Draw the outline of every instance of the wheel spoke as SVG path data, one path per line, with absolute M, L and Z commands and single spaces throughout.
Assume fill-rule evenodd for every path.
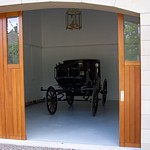
M 47 108 L 50 114 L 52 115 L 56 112 L 57 106 L 57 96 L 55 91 L 53 87 L 49 87 L 47 91 Z
M 54 91 L 50 91 L 51 98 L 52 96 L 53 98 L 55 94 Z
M 92 112 L 93 116 L 95 116 L 97 111 L 98 105 L 98 94 L 96 90 L 94 90 L 93 93 L 92 107 Z
M 54 92 L 50 91 L 49 94 L 51 97 L 53 96 Z
M 52 103 L 50 108 L 53 113 L 54 111 L 56 106 L 53 104 Z
M 49 100 L 51 98 L 52 97 L 48 94 L 47 96 Z
M 104 106 L 106 102 L 107 92 L 107 80 L 105 79 L 103 83 L 103 89 L 102 100 L 103 106 Z

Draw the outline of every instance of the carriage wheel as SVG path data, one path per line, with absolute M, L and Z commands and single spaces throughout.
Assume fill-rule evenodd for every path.
M 93 92 L 93 97 L 91 106 L 92 108 L 92 115 L 95 116 L 97 111 L 98 105 L 98 93 L 95 89 Z
M 47 108 L 49 112 L 51 115 L 55 114 L 55 113 L 57 109 L 57 97 L 55 89 L 51 86 L 50 86 L 47 91 L 46 96 L 47 104 Z
M 103 87 L 102 98 L 102 102 L 103 106 L 104 106 L 106 102 L 107 92 L 107 80 L 105 79 L 103 83 Z
M 72 106 L 72 105 L 74 101 L 74 96 L 72 95 L 67 95 L 66 93 L 66 98 L 69 105 Z

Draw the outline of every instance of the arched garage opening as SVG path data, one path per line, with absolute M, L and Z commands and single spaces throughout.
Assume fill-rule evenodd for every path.
M 125 63 L 125 65 L 127 65 L 127 67 L 125 69 L 124 62 L 122 60 L 124 60 L 124 58 L 122 54 L 122 52 L 124 52 L 124 38 L 123 38 L 123 19 L 122 19 L 123 17 L 119 17 L 121 21 L 119 24 L 118 28 L 119 28 L 119 31 L 118 34 L 119 34 L 119 37 L 118 37 L 119 51 L 119 81 L 120 81 L 120 74 L 121 74 L 121 79 L 124 81 L 124 79 L 126 79 L 128 82 L 125 83 L 129 83 L 127 84 L 129 87 L 130 85 L 134 85 L 134 86 L 132 86 L 132 91 L 134 89 L 134 92 L 133 92 L 134 94 L 131 94 L 131 97 L 130 94 L 128 93 L 129 94 L 129 100 L 131 98 L 132 101 L 133 99 L 138 98 L 139 96 L 137 97 L 135 96 L 136 95 L 136 91 L 134 86 L 136 86 L 136 84 L 132 84 L 132 82 L 129 82 L 129 81 L 132 81 L 132 80 L 129 80 L 129 78 L 124 78 L 124 73 L 127 73 L 125 75 L 127 75 L 128 74 L 131 77 L 131 79 L 133 79 L 133 83 L 135 83 L 135 81 L 137 81 L 137 83 L 139 83 L 139 80 L 136 80 L 136 79 L 140 79 L 136 77 L 136 74 L 137 72 L 136 71 L 138 71 L 139 72 L 139 69 L 138 70 L 136 70 L 138 67 L 133 67 L 133 63 Z M 131 106 L 134 106 L 134 104 L 137 104 L 135 102 L 133 103 L 126 103 L 126 102 L 124 103 L 124 96 L 123 96 L 123 93 L 124 93 L 124 83 L 122 82 L 121 83 L 119 82 L 120 87 L 119 87 L 119 94 L 118 95 L 121 95 L 119 96 L 120 98 L 119 99 L 122 101 L 120 102 L 120 111 L 123 113 L 120 116 L 121 121 L 120 122 L 121 123 L 122 127 L 120 128 L 120 131 L 124 134 L 121 134 L 121 137 L 122 141 L 120 141 L 124 143 L 125 142 L 124 139 L 125 139 L 125 135 L 127 137 L 127 139 L 129 139 L 130 142 L 129 143 L 126 141 L 126 145 L 125 144 L 121 144 L 125 146 L 132 146 L 132 143 L 136 143 L 137 141 L 135 141 L 135 138 L 130 138 L 130 134 L 134 134 L 134 136 L 136 136 L 135 131 L 135 130 L 132 130 L 133 132 L 131 133 L 130 131 L 130 128 L 127 128 L 129 127 L 132 126 L 132 128 L 134 129 L 135 126 L 134 125 L 137 123 L 135 122 L 134 118 L 132 118 L 134 115 L 131 116 L 130 123 L 128 125 L 126 129 L 128 130 L 129 129 L 129 135 L 128 134 L 125 134 L 125 130 L 124 129 L 125 126 L 124 122 L 127 122 L 130 117 L 130 114 L 128 113 L 128 115 L 125 121 L 125 119 L 122 119 L 122 117 L 124 118 L 124 116 L 126 116 L 125 114 L 125 109 L 124 110 L 125 106 L 127 106 L 126 108 L 130 108 L 131 111 L 132 111 L 132 108 L 135 108 L 135 107 L 127 107 L 130 106 L 130 104 L 131 104 Z M 27 47 L 29 46 L 30 49 L 31 49 L 30 57 L 32 57 L 34 49 L 35 46 L 38 49 L 42 48 L 43 49 L 43 41 L 41 39 L 38 39 L 38 40 L 35 38 L 31 36 L 36 36 L 30 33 L 30 36 L 28 36 L 29 37 L 29 43 L 27 43 L 24 45 Z M 3 25 L 2 24 L 1 25 L 3 28 L 1 28 L 2 29 L 2 32 L 1 33 L 2 35 L 5 35 L 5 14 L 4 14 L 4 17 L 3 17 L 3 13 L 1 18 L 4 18 L 1 23 L 3 23 Z M 33 69 L 31 69 L 31 72 L 29 71 L 30 74 L 31 74 L 32 78 L 31 79 L 32 80 L 32 84 L 36 85 L 36 82 L 35 82 L 35 74 Z M 7 47 L 5 45 L 1 44 L 2 46 L 6 50 Z M 4 69 L 6 69 L 6 67 L 10 67 L 10 65 L 7 66 L 7 64 L 4 66 Z M 32 93 L 35 91 L 36 92 L 35 88 L 33 86 Z M 28 63 L 30 65 L 30 60 L 33 61 L 33 59 L 30 59 L 28 60 Z M 135 62 L 134 63 L 135 66 L 138 66 L 139 64 Z M 30 25 L 27 26 L 30 28 L 30 30 L 33 30 L 30 27 L 32 27 Z M 39 42 L 41 40 L 42 41 L 42 44 L 41 45 L 39 44 L 40 42 Z M 8 132 L 8 135 L 6 137 L 10 137 L 9 132 Z M 14 70 L 15 68 L 14 68 L 11 66 L 12 68 L 10 68 L 10 69 Z M 38 25 L 33 23 L 33 27 L 35 25 L 37 26 Z M 133 112 L 135 112 L 136 111 L 136 109 L 133 109 Z M 33 68 L 39 67 L 35 65 Z M 27 88 L 30 88 L 31 86 L 26 86 Z M 2 38 L 4 42 L 5 41 L 5 38 Z M 141 126 L 138 124 L 138 129 Z M 31 62 L 32 65 L 34 65 L 34 63 L 33 62 Z M 4 77 L 5 81 L 8 79 Z M 42 59 L 39 59 L 39 61 L 41 61 L 42 62 Z M 41 24 L 38 23 L 39 26 L 41 26 Z M 2 51 L 1 51 L 1 56 L 2 56 Z M 36 53 L 37 55 L 40 55 L 40 54 Z M 140 106 L 138 110 L 140 111 Z M 0 66 L 3 68 L 3 65 Z M 3 137 L 5 137 L 5 135 L 3 136 L 3 134 L 2 134 Z M 7 127 L 6 127 L 6 131 L 7 131 Z M 39 32 L 39 29 L 38 32 L 35 33 L 38 33 Z M 30 69 L 31 67 L 27 68 Z M 40 58 L 37 56 L 37 58 Z M 17 66 L 17 68 L 20 66 Z M 126 69 L 129 69 L 129 70 L 126 70 Z M 139 90 L 139 87 L 138 87 L 138 90 Z M 125 94 L 126 94 L 126 91 L 125 91 Z M 14 106 L 15 106 L 15 103 L 14 103 Z M 31 43 L 33 42 L 34 44 Z M 132 72 L 130 73 L 131 70 Z M 42 36 L 42 38 L 44 37 Z M 0 41 L 1 43 L 2 41 Z M 85 46 L 83 45 L 83 47 Z M 122 62 L 120 63 L 120 61 Z M 121 70 L 121 68 L 123 69 Z M 7 93 L 5 93 L 7 95 Z M 15 95 L 14 93 L 13 95 Z M 26 95 L 28 97 L 30 94 L 28 96 Z M 16 124 L 14 123 L 14 125 Z M 14 127 L 16 127 L 15 125 Z M 8 14 L 9 17 L 9 14 Z M 28 34 L 28 33 L 25 33 Z M 121 54 L 120 51 L 121 51 Z M 3 70 L 2 70 L 3 73 Z M 25 77 L 26 78 L 27 76 Z M 39 80 L 40 80 L 40 77 Z M 34 83 L 33 83 L 34 80 Z M 23 95 L 23 92 L 22 95 Z M 27 102 L 28 102 L 28 99 Z M 9 114 L 9 113 L 6 113 Z M 7 122 L 6 122 L 7 125 Z M 139 134 L 139 133 L 136 133 Z M 55 46 L 54 47 L 55 48 Z M 40 69 L 40 67 L 39 68 Z M 42 82 L 43 83 L 43 81 Z M 7 104 L 7 103 L 5 102 Z M 127 111 L 128 112 L 128 110 Z
M 101 71 L 102 81 L 106 78 L 108 82 L 108 92 L 106 106 L 103 107 L 101 101 L 99 101 L 98 111 L 95 117 L 92 116 L 91 111 L 91 104 L 87 101 L 75 101 L 72 107 L 69 106 L 66 101 L 58 102 L 57 113 L 51 116 L 48 112 L 45 103 L 41 103 L 34 105 L 30 105 L 26 107 L 26 119 L 27 139 L 32 140 L 46 140 L 65 143 L 63 142 L 86 144 L 119 145 L 119 114 L 118 73 L 118 41 L 117 14 L 113 13 L 96 10 L 82 9 L 82 29 L 78 30 L 66 30 L 65 25 L 65 13 L 68 9 L 45 9 L 47 10 L 26 11 L 23 13 L 24 39 L 24 54 L 25 76 L 25 94 L 26 104 L 33 103 L 30 101 L 37 101 L 43 99 L 46 94 L 40 91 L 40 86 L 47 88 L 51 86 L 58 88 L 56 85 L 57 83 L 54 78 L 54 69 L 55 65 L 68 59 L 97 59 L 101 61 Z M 81 100 L 84 98 L 78 97 L 74 99 Z

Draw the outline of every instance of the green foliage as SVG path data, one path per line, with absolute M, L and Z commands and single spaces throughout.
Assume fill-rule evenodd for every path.
M 135 61 L 133 60 L 139 60 L 139 56 L 140 44 L 139 26 L 138 24 L 131 22 L 125 21 L 124 26 L 124 30 L 125 46 L 125 60 Z
M 8 47 L 8 63 L 11 64 L 18 64 L 19 62 L 19 50 L 18 43 L 13 43 L 15 44 L 10 44 Z

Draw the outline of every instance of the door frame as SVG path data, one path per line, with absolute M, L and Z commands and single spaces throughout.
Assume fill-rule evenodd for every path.
M 124 50 L 124 18 L 123 14 L 118 14 L 118 53 L 119 71 L 119 145 L 124 147 L 125 145 L 125 107 L 124 102 L 122 99 L 121 91 L 124 91 L 125 89 L 125 69 Z M 26 135 L 25 126 L 26 126 L 25 121 L 25 110 L 24 91 L 24 74 L 23 55 L 23 42 L 22 23 L 22 12 L 17 12 L 20 19 L 19 18 L 20 30 L 20 42 L 19 46 L 21 49 L 20 53 L 20 57 L 22 60 L 20 64 L 21 74 L 21 83 L 22 81 L 21 88 L 21 95 L 22 99 L 21 106 L 22 117 L 23 119 L 21 125 L 22 123 L 22 138 L 21 136 L 20 139 L 22 139 L 26 139 Z M 7 106 L 5 104 L 5 108 L 2 113 L 4 113 L 3 118 L 0 116 L 4 121 L 3 124 L 4 126 L 2 131 L 2 135 L 0 135 L 0 137 L 5 138 L 9 138 L 9 135 L 5 134 L 7 133 L 6 130 L 7 130 L 6 125 L 5 126 L 6 121 L 4 118 L 6 117 L 5 114 Z M 0 21 L 2 21 L 2 18 L 8 16 L 15 14 L 13 11 L 12 13 L 8 13 L 0 14 Z M 4 47 L 6 48 L 6 43 L 2 43 L 2 45 L 1 47 L 0 45 L 0 58 L 4 55 L 4 51 L 1 50 L 3 49 L 2 46 Z M 3 69 L 6 70 L 3 68 L 5 65 L 3 59 L 1 59 L 0 62 L 0 72 L 1 70 L 3 75 Z M 0 35 L 1 33 L 2 32 L 3 37 L 6 41 L 4 34 L 1 30 L 6 30 L 6 25 L 4 24 L 3 24 L 1 29 L 0 27 Z M 1 92 L 4 93 L 3 87 L 6 86 L 2 84 L 2 85 L 0 88 Z M 2 93 L 0 96 L 1 96 L 0 98 L 5 99 L 5 97 Z M 4 79 L 5 77 L 5 72 L 3 76 L 1 79 Z M 1 40 L 0 42 L 5 40 L 0 39 Z M 15 138 L 18 139 L 19 138 Z
M 2 39 L 3 35 L 3 23 L 2 18 L 3 20 L 3 16 L 4 15 L 0 14 L 0 138 L 5 138 L 5 111 L 4 107 L 5 109 L 5 105 L 4 102 L 5 104 L 4 98 L 5 100 L 4 93 L 4 60 L 3 55 L 4 57 L 3 44 L 3 37 Z
M 124 101 L 121 101 L 121 91 L 124 91 L 124 68 L 125 70 L 124 61 L 124 27 L 123 29 L 124 25 L 124 18 L 123 14 L 118 14 L 118 53 L 119 69 L 119 144 L 120 146 L 124 146 L 124 139 L 125 141 L 124 135 L 125 137 L 124 128 L 124 114 L 125 116 L 124 109 Z

